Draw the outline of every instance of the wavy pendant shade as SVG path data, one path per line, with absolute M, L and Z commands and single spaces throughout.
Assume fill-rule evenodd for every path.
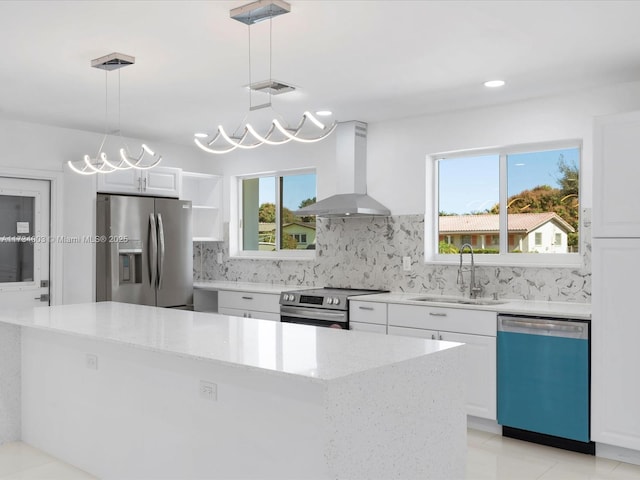
M 194 135 L 194 143 L 205 152 L 215 154 L 223 154 L 231 152 L 237 149 L 254 149 L 264 144 L 271 145 L 282 145 L 290 142 L 311 143 L 320 141 L 328 136 L 335 130 L 337 123 L 326 125 L 309 112 L 305 111 L 296 127 L 292 128 L 282 119 L 274 118 L 265 132 L 261 133 L 250 123 L 245 121 L 250 112 L 263 108 L 269 108 L 273 109 L 271 100 L 272 92 L 276 94 L 294 90 L 296 88 L 275 82 L 271 76 L 271 22 L 274 17 L 290 12 L 290 5 L 282 0 L 260 0 L 229 11 L 231 18 L 247 25 L 248 29 L 249 47 L 249 112 L 241 123 L 231 135 L 220 124 L 215 134 L 210 138 L 208 134 L 198 133 Z M 252 84 L 251 79 L 251 25 L 264 20 L 269 20 L 269 81 Z M 266 90 L 269 96 L 268 103 L 256 106 L 252 104 L 251 90 L 261 91 Z M 315 131 L 311 134 L 302 133 L 311 129 Z M 263 88 L 266 84 L 276 88 Z M 288 87 L 279 89 L 277 87 Z
M 110 136 L 108 132 L 108 103 L 107 72 L 121 68 L 135 63 L 135 57 L 118 53 L 113 53 L 90 61 L 92 67 L 105 70 L 105 133 L 95 156 L 85 154 L 82 160 L 66 162 L 70 169 L 76 173 L 83 175 L 108 174 L 116 171 L 133 169 L 148 170 L 158 165 L 161 161 L 162 157 L 149 148 L 146 144 L 142 144 L 138 154 L 132 154 L 121 135 L 120 126 L 120 74 L 118 70 L 118 123 L 117 136 L 122 142 L 123 146 L 119 148 L 115 159 L 109 159 L 104 149 Z

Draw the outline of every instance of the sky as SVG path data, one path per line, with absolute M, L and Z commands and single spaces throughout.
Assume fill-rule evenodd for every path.
M 290 175 L 284 177 L 283 196 L 283 203 L 284 207 L 292 210 L 297 210 L 302 201 L 316 196 L 316 174 L 305 174 L 303 175 Z M 261 177 L 259 181 L 259 204 L 268 203 L 275 203 L 276 177 Z
M 491 207 L 499 202 L 499 155 L 488 155 L 473 157 L 446 159 L 439 161 L 439 211 L 450 213 L 461 214 L 482 211 Z M 543 184 L 558 188 L 557 180 L 560 176 L 558 162 L 561 154 L 568 164 L 579 165 L 579 150 L 575 148 L 550 151 L 507 155 L 508 177 L 508 197 Z

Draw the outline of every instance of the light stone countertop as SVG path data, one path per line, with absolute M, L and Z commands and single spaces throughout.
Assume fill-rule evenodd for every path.
M 458 304 L 446 302 L 432 302 L 414 301 L 410 299 L 428 296 L 440 296 L 436 294 L 427 292 L 417 293 L 390 292 L 377 294 L 350 297 L 351 300 L 429 306 L 435 306 L 453 308 L 493 311 L 500 313 L 582 319 L 591 319 L 591 304 L 585 303 L 565 302 L 531 301 L 512 299 L 501 299 L 504 303 L 493 305 Z M 210 281 L 208 282 L 194 282 L 194 288 L 208 290 L 227 290 L 257 293 L 279 294 L 284 291 L 310 289 L 315 287 L 274 284 L 268 284 L 245 282 Z
M 240 291 L 250 293 L 259 293 L 276 294 L 278 295 L 284 291 L 307 289 L 311 289 L 312 287 L 277 284 L 271 284 L 247 282 L 213 281 L 198 281 L 194 283 L 194 289 L 208 290 L 215 291 L 221 290 Z
M 175 355 L 212 361 L 247 369 L 257 369 L 276 374 L 293 375 L 315 381 L 327 381 L 437 353 L 459 345 L 458 343 L 433 341 L 406 337 L 393 337 L 374 333 L 347 331 L 223 315 L 111 302 L 93 303 L 44 307 L 0 313 L 0 322 L 30 328 L 40 329 L 88 338 L 92 338 Z
M 412 300 L 417 298 L 436 295 L 428 293 L 397 293 L 393 292 L 353 297 L 349 299 L 356 301 L 390 303 L 425 306 L 432 306 L 452 308 L 481 310 L 509 314 L 514 314 L 578 319 L 591 319 L 591 304 L 583 303 L 536 301 L 529 301 L 510 299 L 503 299 L 501 304 L 489 305 L 460 304 L 444 302 L 428 302 Z M 442 295 L 442 299 L 451 298 Z

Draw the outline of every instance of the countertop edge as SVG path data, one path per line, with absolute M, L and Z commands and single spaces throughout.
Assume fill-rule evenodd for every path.
M 488 305 L 459 304 L 444 302 L 430 302 L 411 300 L 426 294 L 414 293 L 395 293 L 391 292 L 361 296 L 349 297 L 351 301 L 374 302 L 432 307 L 451 308 L 470 310 L 478 310 L 495 312 L 499 314 L 515 314 L 578 319 L 591 320 L 591 304 L 584 303 L 566 302 L 532 301 L 504 299 L 502 304 Z

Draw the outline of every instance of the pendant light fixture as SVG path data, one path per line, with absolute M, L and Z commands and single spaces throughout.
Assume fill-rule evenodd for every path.
M 70 169 L 78 174 L 87 175 L 93 175 L 99 173 L 106 174 L 121 170 L 127 170 L 132 169 L 145 170 L 153 168 L 161 162 L 162 157 L 153 152 L 146 144 L 142 144 L 140 152 L 136 155 L 132 155 L 121 134 L 120 125 L 120 69 L 124 67 L 135 63 L 135 57 L 119 53 L 113 53 L 91 61 L 91 67 L 105 70 L 105 133 L 95 156 L 84 155 L 83 160 L 66 162 Z M 109 138 L 108 123 L 108 90 L 107 79 L 108 71 L 118 70 L 118 124 L 115 133 L 120 140 L 122 145 L 119 149 L 116 159 L 109 158 L 103 148 L 105 148 Z
M 249 59 L 249 111 L 234 132 L 229 134 L 222 125 L 218 125 L 216 134 L 211 138 L 207 133 L 195 133 L 194 138 L 195 144 L 204 151 L 214 154 L 223 154 L 238 149 L 252 149 L 264 144 L 273 145 L 281 145 L 292 141 L 304 143 L 313 143 L 324 139 L 334 131 L 337 125 L 335 121 L 330 125 L 325 125 L 309 112 L 305 111 L 296 127 L 292 129 L 280 115 L 275 114 L 269 128 L 265 133 L 260 133 L 251 123 L 247 122 L 249 114 L 253 111 L 265 108 L 273 110 L 272 103 L 272 96 L 294 90 L 292 86 L 273 80 L 271 75 L 272 41 L 272 21 L 274 17 L 290 12 L 290 5 L 282 0 L 260 0 L 231 10 L 231 18 L 247 25 L 248 31 Z M 269 81 L 252 83 L 251 52 L 251 25 L 265 20 L 269 20 Z M 268 102 L 260 105 L 252 105 L 252 94 L 255 90 L 269 94 Z M 311 128 L 318 131 L 314 136 L 306 136 L 303 132 Z

